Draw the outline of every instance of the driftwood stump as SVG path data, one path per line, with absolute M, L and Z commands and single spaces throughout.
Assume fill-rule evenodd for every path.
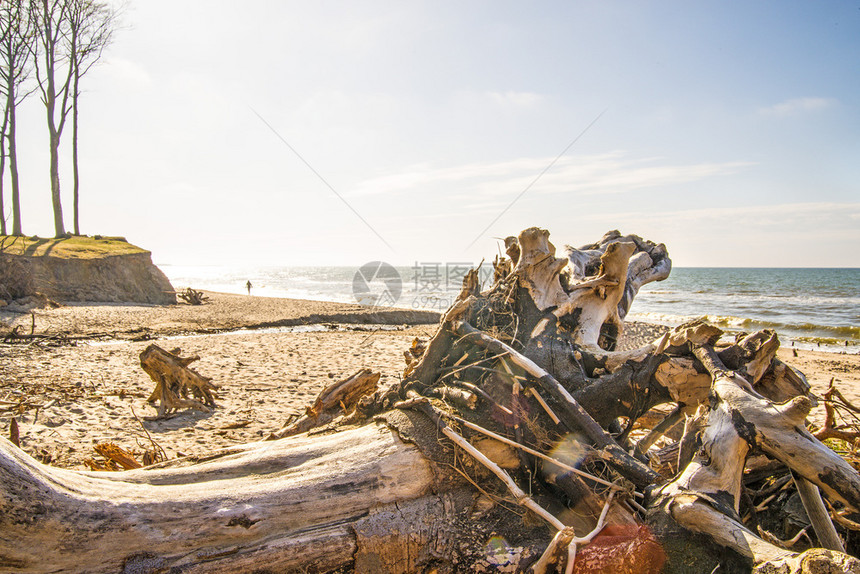
M 211 379 L 203 376 L 187 366 L 193 362 L 199 360 L 199 356 L 181 357 L 179 348 L 168 352 L 154 344 L 150 344 L 140 355 L 140 365 L 156 384 L 154 391 L 146 401 L 158 410 L 158 419 L 181 409 L 191 408 L 209 413 L 215 406 L 215 402 L 217 386 L 211 382 Z M 189 393 L 194 397 L 188 399 Z
M 177 293 L 178 297 L 190 305 L 201 305 L 209 301 L 209 297 L 205 295 L 202 291 L 195 290 L 189 287 L 184 291 Z

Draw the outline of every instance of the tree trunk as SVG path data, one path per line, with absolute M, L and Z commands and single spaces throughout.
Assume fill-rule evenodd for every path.
M 9 161 L 11 187 L 12 214 L 13 220 L 12 235 L 19 236 L 23 234 L 22 227 L 20 201 L 19 176 L 17 158 L 17 135 L 16 104 L 13 98 L 9 111 L 9 128 L 8 139 Z
M 72 152 L 73 174 L 73 232 L 75 236 L 80 235 L 79 218 L 79 174 L 78 151 L 78 105 L 79 93 L 78 89 L 79 77 L 79 73 L 77 67 L 75 68 L 72 97 Z
M 49 131 L 50 157 L 50 170 L 51 194 L 54 218 L 55 234 L 56 237 L 61 237 L 65 235 L 65 229 L 64 224 L 60 190 L 59 159 L 59 149 L 60 139 L 59 135 L 52 125 Z
M 396 515 L 398 526 L 425 521 L 429 515 L 446 515 L 446 498 L 431 492 L 437 476 L 416 446 L 403 442 L 394 431 L 379 423 L 360 428 L 323 436 L 303 436 L 227 449 L 209 461 L 181 468 L 152 468 L 115 473 L 65 471 L 40 464 L 3 438 L 0 445 L 0 569 L 24 573 L 57 571 L 96 572 L 166 572 L 175 567 L 185 572 L 326 571 L 351 564 L 363 550 L 365 563 L 386 563 L 411 549 L 413 560 L 422 554 L 417 549 L 441 540 L 439 530 L 445 523 L 405 528 L 403 534 L 413 533 L 412 541 L 400 539 L 401 548 L 381 543 L 397 536 L 386 522 Z M 404 564 L 398 571 L 411 570 Z
M 67 31 L 67 23 L 70 5 L 42 0 L 34 11 L 38 20 L 36 31 L 39 36 L 40 55 L 44 63 L 44 76 L 40 75 L 40 66 L 36 64 L 37 77 L 46 111 L 49 142 L 51 195 L 54 218 L 55 237 L 65 236 L 65 230 L 60 190 L 59 149 L 61 137 L 67 116 L 68 108 L 69 84 L 73 70 L 71 61 L 66 59 L 71 55 L 61 53 L 63 36 Z M 58 85 L 56 75 L 58 64 L 60 68 L 66 60 L 68 64 L 66 77 Z
M 4 189 L 6 158 L 7 157 L 5 145 L 8 127 L 9 118 L 8 99 L 7 97 L 7 103 L 4 107 L 4 114 L 2 128 L 0 132 L 0 235 L 7 235 L 6 219 L 4 197 Z

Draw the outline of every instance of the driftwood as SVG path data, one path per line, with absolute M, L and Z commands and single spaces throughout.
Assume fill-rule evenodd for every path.
M 209 297 L 201 291 L 195 290 L 189 287 L 184 291 L 178 292 L 177 296 L 188 304 L 191 305 L 201 305 L 209 301 Z
M 857 424 L 857 415 L 860 414 L 860 409 L 848 401 L 834 385 L 834 379 L 831 379 L 829 387 L 824 395 L 825 419 L 823 426 L 812 434 L 819 440 L 836 439 L 852 443 L 860 439 L 860 428 Z M 837 424 L 837 406 L 849 411 L 855 419 L 854 424 Z
M 306 432 L 313 428 L 327 424 L 340 415 L 347 415 L 354 412 L 360 399 L 374 392 L 380 377 L 380 373 L 375 373 L 368 369 L 363 369 L 346 379 L 327 386 L 320 392 L 313 405 L 307 408 L 305 414 L 297 420 L 270 434 L 265 440 L 275 440 Z
M 444 520 L 450 496 L 429 494 L 435 478 L 429 464 L 416 447 L 405 443 L 384 425 L 373 424 L 330 436 L 299 436 L 287 441 L 264 442 L 229 450 L 207 462 L 184 468 L 154 468 L 115 473 L 70 472 L 41 465 L 2 438 L 0 450 L 0 570 L 19 572 L 166 572 L 174 568 L 186 572 L 299 571 L 326 571 L 354 561 L 369 542 L 383 547 L 391 524 L 408 524 L 414 540 L 403 549 L 393 549 L 386 559 L 396 558 L 444 538 L 445 525 L 421 524 L 429 512 Z
M 203 376 L 187 366 L 193 362 L 199 360 L 198 356 L 183 357 L 179 355 L 181 349 L 175 349 L 169 352 L 152 343 L 140 355 L 140 365 L 157 385 L 147 401 L 157 409 L 159 419 L 181 409 L 191 408 L 209 413 L 215 406 L 216 390 L 217 386 L 211 382 L 211 379 Z M 188 398 L 189 393 L 195 398 Z
M 750 560 L 759 572 L 776 572 L 790 564 L 802 568 L 807 561 L 820 559 L 820 553 L 813 553 L 805 558 L 764 541 L 742 524 L 738 516 L 742 479 L 746 458 L 751 448 L 758 447 L 799 474 L 807 492 L 815 488 L 812 483 L 854 508 L 858 508 L 860 477 L 844 460 L 811 436 L 803 424 L 811 403 L 802 395 L 782 404 L 774 404 L 754 391 L 749 382 L 736 372 L 728 371 L 712 348 L 705 346 L 696 348 L 695 354 L 713 377 L 712 405 L 701 437 L 702 449 L 676 479 L 658 489 L 651 507 L 658 521 L 669 517 L 688 530 L 705 534 L 722 546 L 728 547 Z M 848 571 L 860 572 L 860 560 L 839 557 L 837 562 Z M 822 517 L 829 523 L 826 511 Z M 817 497 L 817 490 L 810 497 Z
M 92 470 L 104 471 L 119 470 L 121 469 L 126 470 L 141 468 L 143 465 L 135 459 L 133 455 L 120 447 L 112 443 L 101 443 L 94 445 L 94 449 L 106 462 L 101 463 L 93 459 L 85 459 L 84 463 Z
M 779 338 L 768 330 L 727 339 L 718 327 L 692 322 L 631 350 L 617 346 L 632 302 L 642 285 L 666 277 L 672 267 L 665 246 L 616 232 L 558 258 L 547 232 L 533 227 L 506 241 L 507 258 L 496 258 L 493 286 L 481 293 L 475 270 L 466 275 L 461 294 L 442 318 L 434 337 L 407 350 L 404 380 L 384 385 L 368 370 L 326 388 L 304 416 L 274 432 L 271 440 L 217 452 L 207 461 L 180 460 L 110 475 L 57 470 L 38 464 L 4 440 L 0 445 L 0 567 L 25 573 L 67 569 L 139 572 L 325 571 L 388 572 L 526 571 L 541 572 L 738 572 L 781 573 L 860 571 L 840 535 L 860 506 L 860 474 L 806 430 L 805 418 L 815 401 L 803 376 L 775 358 Z M 813 526 L 783 543 L 758 524 L 778 494 L 796 488 Z M 190 361 L 151 346 L 150 374 L 159 389 L 173 389 L 177 397 L 212 384 L 186 367 Z

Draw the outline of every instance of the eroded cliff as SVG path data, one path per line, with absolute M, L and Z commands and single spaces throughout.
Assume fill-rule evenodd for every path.
M 46 240 L 42 239 L 3 237 L 0 241 L 0 299 L 15 299 L 39 293 L 60 302 L 129 302 L 155 304 L 172 304 L 176 302 L 174 290 L 166 276 L 152 262 L 151 253 L 126 242 L 121 238 L 85 238 L 77 237 Z

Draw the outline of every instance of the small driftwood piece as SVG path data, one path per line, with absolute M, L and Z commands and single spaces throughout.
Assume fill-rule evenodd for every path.
M 854 414 L 860 413 L 860 409 L 848 401 L 834 385 L 834 379 L 831 379 L 829 387 L 824 395 L 825 419 L 824 426 L 812 433 L 818 440 L 835 439 L 842 440 L 853 444 L 860 436 L 860 432 L 856 425 L 846 424 L 841 425 L 837 423 L 837 416 L 836 405 L 846 408 Z
M 845 553 L 844 546 L 834 526 L 818 488 L 808 480 L 792 473 L 797 490 L 815 533 L 823 548 Z
M 113 443 L 108 442 L 97 444 L 92 448 L 107 461 L 103 464 L 91 459 L 87 459 L 83 462 L 92 470 L 97 471 L 104 471 L 129 470 L 141 468 L 143 465 L 135 459 L 132 454 Z
M 190 305 L 201 305 L 209 301 L 209 297 L 205 295 L 202 291 L 198 291 L 188 287 L 185 291 L 177 293 L 178 297 Z
M 351 376 L 341 381 L 326 386 L 320 393 L 312 406 L 306 408 L 306 413 L 296 421 L 286 424 L 280 429 L 270 434 L 265 440 L 275 440 L 299 434 L 320 426 L 327 424 L 340 415 L 347 415 L 355 411 L 356 406 L 361 398 L 376 391 L 381 374 L 373 372 L 369 369 L 362 369 Z
M 9 428 L 9 439 L 15 446 L 20 448 L 20 438 L 19 427 L 16 418 L 12 417 L 10 421 Z
M 200 358 L 196 355 L 188 357 L 179 357 L 180 349 L 175 349 L 169 352 L 154 344 L 150 344 L 140 355 L 141 366 L 156 384 L 154 391 L 146 401 L 158 410 L 157 418 L 161 418 L 181 409 L 190 408 L 209 413 L 215 406 L 216 390 L 217 386 L 207 378 L 187 366 Z M 194 397 L 189 399 L 189 393 Z

